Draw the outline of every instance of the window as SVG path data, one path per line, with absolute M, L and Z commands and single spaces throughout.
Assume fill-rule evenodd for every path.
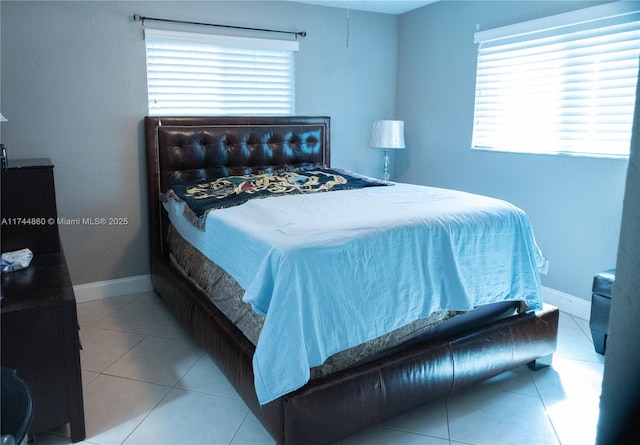
M 473 148 L 500 151 L 574 155 L 619 158 L 628 158 L 640 59 L 640 15 L 637 2 L 616 2 L 521 24 L 476 33 L 475 40 L 479 44 L 473 136 Z
M 273 40 L 145 29 L 149 111 L 150 115 L 295 115 L 295 72 L 294 55 L 298 48 L 298 41 Z

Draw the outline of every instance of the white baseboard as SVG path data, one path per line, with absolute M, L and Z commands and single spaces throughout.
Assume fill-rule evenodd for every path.
M 557 307 L 562 311 L 582 319 L 586 320 L 590 319 L 591 302 L 589 300 L 583 299 L 567 293 L 554 289 L 543 286 L 543 298 L 544 302 Z
M 143 275 L 111 280 L 78 285 L 73 287 L 77 303 L 118 296 L 152 291 L 151 275 Z

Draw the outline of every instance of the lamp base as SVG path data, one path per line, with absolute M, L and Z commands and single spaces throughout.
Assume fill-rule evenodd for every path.
M 8 163 L 7 152 L 5 146 L 2 144 L 0 144 L 1 155 L 0 156 L 0 163 L 1 163 L 0 167 L 2 171 L 4 171 L 8 169 Z
M 384 168 L 383 179 L 387 182 L 390 178 L 389 167 L 389 159 L 388 150 L 384 148 Z

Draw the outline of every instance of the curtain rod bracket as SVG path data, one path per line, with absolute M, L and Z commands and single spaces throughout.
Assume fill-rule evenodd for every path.
M 133 20 L 141 22 L 142 26 L 144 26 L 146 20 L 182 24 L 204 26 L 208 26 L 235 29 L 254 31 L 278 33 L 289 34 L 294 35 L 296 40 L 298 36 L 305 37 L 307 35 L 306 31 L 302 31 L 298 32 L 294 31 L 287 31 L 259 28 L 246 27 L 227 25 L 197 22 L 185 21 L 178 20 L 147 17 L 137 14 L 133 14 Z

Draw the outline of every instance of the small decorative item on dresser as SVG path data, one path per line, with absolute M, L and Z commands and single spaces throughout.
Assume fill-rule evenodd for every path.
M 28 267 L 33 257 L 32 251 L 27 248 L 16 251 L 2 253 L 1 258 L 1 272 L 4 273 L 12 272 L 18 270 Z
M 1 168 L 3 171 L 8 169 L 8 161 L 6 149 L 4 145 L 0 143 L 1 157 L 0 156 L 1 164 Z M 7 120 L 0 112 L 0 122 L 6 122 Z

